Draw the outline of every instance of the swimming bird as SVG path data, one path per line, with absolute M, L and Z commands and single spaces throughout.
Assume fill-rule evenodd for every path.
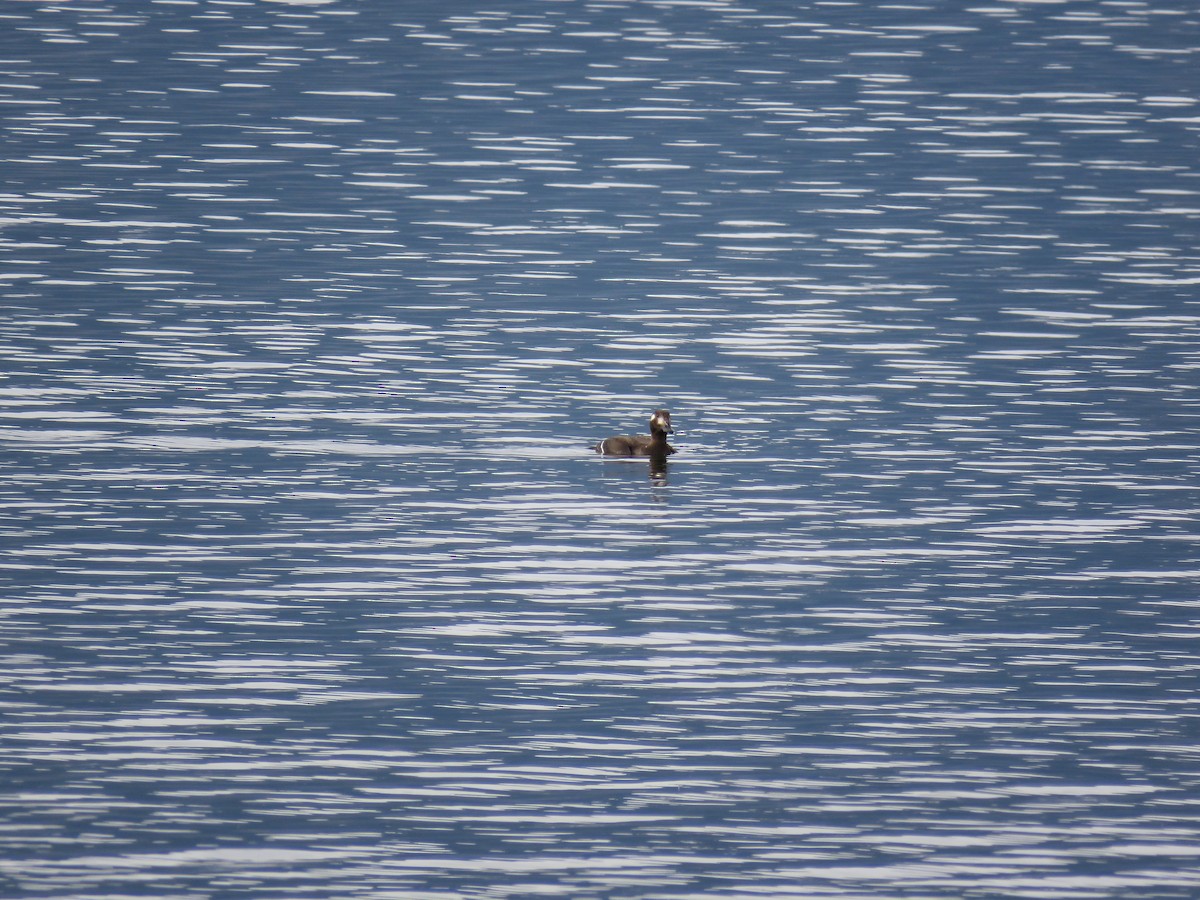
M 650 435 L 627 436 L 623 435 L 606 438 L 593 447 L 597 452 L 606 456 L 629 457 L 662 457 L 678 452 L 667 443 L 666 435 L 673 433 L 669 411 L 665 409 L 658 409 L 653 412 L 649 423 Z

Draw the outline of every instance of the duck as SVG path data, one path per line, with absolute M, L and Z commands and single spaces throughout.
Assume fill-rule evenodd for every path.
M 624 457 L 663 457 L 677 452 L 675 448 L 668 444 L 666 436 L 673 433 L 669 411 L 665 409 L 658 409 L 653 412 L 649 422 L 650 435 L 628 436 L 624 435 L 609 437 L 601 441 L 594 446 L 595 451 L 605 456 Z

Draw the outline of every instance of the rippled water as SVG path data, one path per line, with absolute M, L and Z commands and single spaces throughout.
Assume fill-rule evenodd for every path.
M 0 294 L 1 697 L 0 894 L 33 897 L 644 898 L 1193 897 L 1200 893 L 1200 656 L 1197 652 L 1200 368 L 1200 14 L 1181 2 L 1023 2 L 986 5 L 513 0 L 496 5 L 156 0 L 142 4 L 11 3 L 0 12 Z M 666 470 L 595 457 L 588 446 L 607 434 L 641 431 L 655 406 L 671 408 L 679 451 Z

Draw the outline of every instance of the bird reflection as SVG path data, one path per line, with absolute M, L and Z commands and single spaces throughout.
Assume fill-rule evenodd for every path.
M 652 483 L 656 486 L 667 485 L 668 462 L 666 453 L 652 453 L 649 458 L 649 476 Z

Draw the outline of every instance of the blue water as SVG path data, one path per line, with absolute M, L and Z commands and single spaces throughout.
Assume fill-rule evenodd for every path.
M 144 3 L 10 3 L 0 11 L 0 872 L 0 896 L 72 898 L 713 898 L 1192 898 L 1200 895 L 1200 429 L 1200 90 L 1200 14 L 1183 2 L 918 3 L 516 0 L 482 7 L 340 0 L 154 0 Z M 671 409 L 678 450 L 665 467 L 599 459 L 588 447 L 609 434 L 643 432 L 654 408 Z

